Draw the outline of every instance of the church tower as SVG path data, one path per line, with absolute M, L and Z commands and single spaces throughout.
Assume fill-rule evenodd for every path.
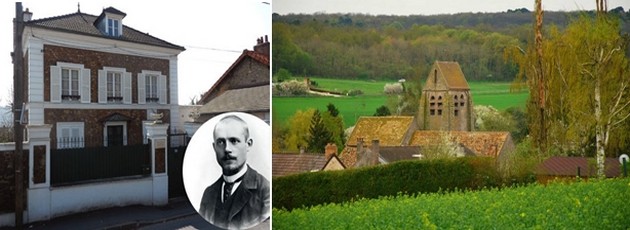
M 472 98 L 470 92 L 470 88 L 458 63 L 454 62 L 436 61 L 433 65 L 428 75 L 426 83 L 424 85 L 422 95 L 420 99 L 419 108 L 416 121 L 419 129 L 424 130 L 465 131 L 473 131 L 473 111 Z

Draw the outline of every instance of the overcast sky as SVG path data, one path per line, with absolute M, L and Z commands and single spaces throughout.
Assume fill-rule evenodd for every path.
M 509 9 L 526 8 L 533 11 L 534 0 L 440 0 L 436 1 L 422 0 L 392 0 L 388 1 L 378 0 L 362 0 L 360 1 L 352 0 L 273 0 L 273 12 L 278 13 L 282 15 L 290 13 L 313 13 L 317 12 L 330 13 L 364 13 L 374 15 L 421 15 L 450 14 L 464 12 L 503 12 Z M 558 11 L 571 11 L 581 9 L 585 9 L 590 10 L 595 8 L 595 0 L 542 0 L 543 10 Z M 608 4 L 610 9 L 621 6 L 627 11 L 630 6 L 630 0 L 609 0 Z
M 23 8 L 33 12 L 33 19 L 38 19 L 75 13 L 79 1 L 81 12 L 98 16 L 104 8 L 111 6 L 127 14 L 123 21 L 125 25 L 180 46 L 184 46 L 187 49 L 178 56 L 179 104 L 188 104 L 191 98 L 207 91 L 238 57 L 244 49 L 252 50 L 257 38 L 268 34 L 271 41 L 271 5 L 263 3 L 270 0 L 193 1 L 189 0 L 166 1 L 130 0 L 96 0 L 92 1 L 66 0 L 44 1 L 22 1 Z M 12 88 L 13 68 L 10 55 L 13 48 L 13 26 L 12 21 L 15 16 L 15 1 L 1 1 L 0 9 L 0 105 L 6 105 L 13 95 L 8 91 Z

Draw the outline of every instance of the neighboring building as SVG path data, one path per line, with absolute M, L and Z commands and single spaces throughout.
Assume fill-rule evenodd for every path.
M 272 154 L 272 163 L 273 167 L 272 172 L 273 177 L 285 176 L 295 174 L 301 173 L 322 171 L 341 170 L 347 168 L 337 156 L 337 145 L 330 143 L 326 146 L 325 154 L 299 153 L 276 153 Z
M 470 88 L 458 63 L 456 62 L 450 62 L 436 61 L 431 70 L 424 85 L 419 108 L 417 120 L 419 128 L 423 130 L 440 130 L 463 131 L 472 131 L 474 125 L 472 98 L 470 92 Z
M 24 19 L 22 42 L 24 57 L 24 89 L 17 89 L 24 92 L 25 108 L 23 120 L 27 131 L 24 149 L 29 153 L 24 158 L 28 163 L 24 176 L 28 184 L 26 188 L 25 217 L 26 222 L 46 220 L 59 216 L 101 208 L 136 204 L 151 205 L 164 205 L 168 203 L 169 193 L 168 162 L 168 133 L 182 130 L 178 102 L 178 56 L 185 48 L 155 37 L 126 25 L 124 20 L 127 15 L 118 9 L 109 6 L 97 15 L 87 14 L 79 11 L 65 15 L 33 20 L 31 12 L 18 12 L 22 4 L 16 4 L 17 19 Z M 8 225 L 6 221 L 12 213 L 1 212 L 0 217 L 0 226 Z
M 217 81 L 201 98 L 198 104 L 203 105 L 199 110 L 199 114 L 198 123 L 202 123 L 219 114 L 227 112 L 240 112 L 249 113 L 260 118 L 269 123 L 270 117 L 270 98 L 269 49 L 270 44 L 266 36 L 263 38 L 259 38 L 253 51 L 245 50 Z
M 420 100 L 417 116 L 400 116 L 360 117 L 348 139 L 339 157 L 347 167 L 360 167 L 379 164 L 384 164 L 401 160 L 419 159 L 423 157 L 423 151 L 430 151 L 428 147 L 442 142 L 443 134 L 448 134 L 452 142 L 456 143 L 461 153 L 457 156 L 475 156 L 492 157 L 503 162 L 515 148 L 513 141 L 509 132 L 472 132 L 473 123 L 472 96 L 467 82 L 457 62 L 448 62 L 436 61 L 429 74 Z M 365 142 L 371 142 L 369 148 Z
M 547 159 L 537 166 L 536 171 L 537 178 L 539 182 L 544 183 L 557 178 L 562 179 L 573 179 L 579 176 L 582 178 L 597 177 L 596 158 L 578 157 L 573 157 L 555 156 Z M 621 176 L 622 171 L 622 167 L 617 158 L 605 158 L 605 176 L 608 178 Z
M 66 148 L 70 146 L 81 147 L 142 144 L 145 140 L 145 123 L 154 120 L 150 114 L 162 114 L 162 122 L 170 125 L 171 131 L 181 130 L 183 124 L 179 123 L 178 94 L 177 55 L 186 49 L 130 27 L 124 23 L 125 13 L 112 7 L 107 7 L 98 16 L 79 12 L 60 16 L 28 21 L 23 33 L 27 84 L 25 84 L 26 106 L 28 110 L 28 125 L 52 124 L 51 141 L 52 149 Z

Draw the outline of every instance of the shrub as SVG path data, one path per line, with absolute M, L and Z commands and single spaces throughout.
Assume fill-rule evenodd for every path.
M 356 89 L 351 89 L 353 90 L 349 90 L 346 94 L 348 96 L 354 96 L 361 95 L 364 93 L 360 90 Z
M 274 208 L 290 210 L 296 208 L 313 206 L 318 204 L 347 202 L 359 198 L 377 198 L 383 196 L 393 196 L 401 193 L 405 194 L 428 193 L 458 189 L 476 189 L 501 185 L 502 181 L 494 166 L 495 162 L 493 158 L 475 157 L 463 157 L 465 158 L 448 159 L 403 161 L 390 164 L 363 168 L 298 174 L 273 179 L 273 204 Z
M 391 84 L 387 83 L 384 87 L 384 93 L 388 95 L 396 94 L 400 94 L 404 92 L 403 87 L 401 83 L 395 83 Z
M 308 87 L 303 81 L 291 80 L 289 81 L 285 81 L 281 83 L 277 84 L 274 91 L 275 95 L 282 96 L 293 96 L 306 95 L 308 92 Z

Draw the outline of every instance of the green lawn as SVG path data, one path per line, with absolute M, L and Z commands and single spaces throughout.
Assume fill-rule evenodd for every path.
M 316 81 L 319 88 L 340 92 L 345 90 L 360 89 L 364 92 L 364 95 L 352 97 L 341 97 L 337 98 L 331 97 L 310 96 L 306 97 L 273 97 L 272 105 L 274 121 L 279 122 L 285 122 L 298 110 L 305 110 L 309 108 L 315 108 L 325 112 L 327 103 L 333 103 L 339 110 L 344 119 L 344 124 L 346 128 L 354 125 L 359 116 L 372 116 L 378 107 L 385 104 L 387 97 L 383 93 L 383 88 L 386 83 L 393 83 L 395 82 L 377 81 L 345 80 L 340 79 L 320 78 L 313 78 L 312 76 L 311 80 Z M 525 90 L 518 92 L 510 92 L 511 83 L 501 82 L 469 82 L 474 105 L 490 105 L 500 110 L 506 109 L 510 107 L 524 107 L 529 93 Z

